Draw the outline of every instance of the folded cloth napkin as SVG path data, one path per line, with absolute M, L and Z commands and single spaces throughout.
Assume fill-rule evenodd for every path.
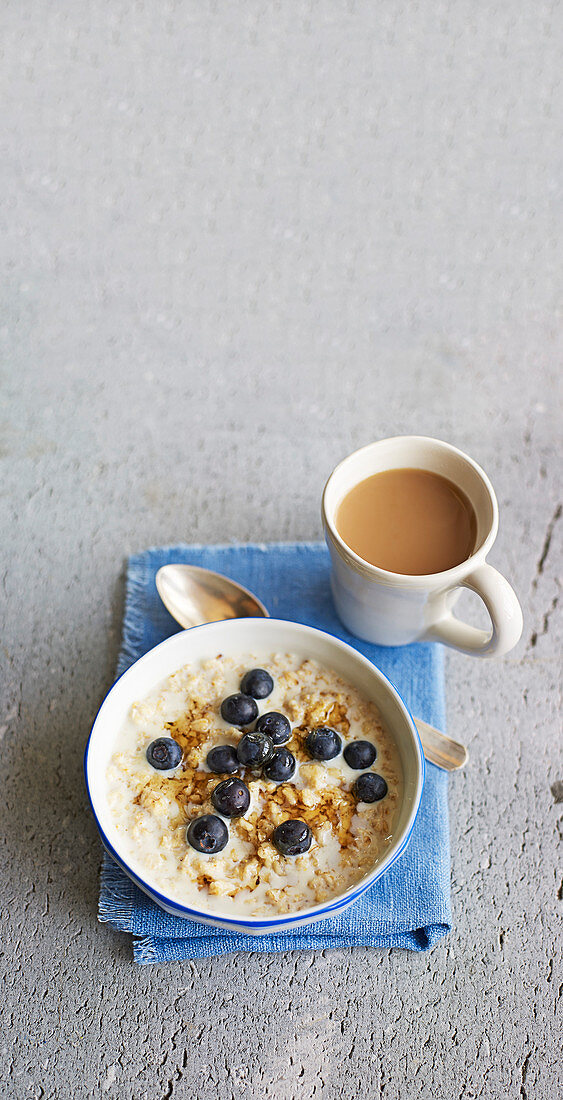
M 389 870 L 346 911 L 304 928 L 276 935 L 252 936 L 213 928 L 166 914 L 136 887 L 105 853 L 102 868 L 98 919 L 133 935 L 134 959 L 140 963 L 193 959 L 240 951 L 271 951 L 352 946 L 397 947 L 427 950 L 450 930 L 450 864 L 446 773 L 428 763 L 420 810 L 407 849 Z M 393 681 L 412 712 L 434 725 L 444 729 L 443 654 L 440 645 L 420 644 L 395 648 L 375 647 L 348 634 L 336 616 L 329 588 L 329 560 L 325 545 L 314 543 L 224 546 L 176 546 L 148 550 L 129 559 L 122 647 L 118 663 L 118 675 L 152 647 L 180 629 L 162 605 L 155 587 L 155 571 L 168 562 L 185 562 L 223 573 L 256 593 L 274 617 L 302 622 L 322 629 L 347 641 L 364 654 Z

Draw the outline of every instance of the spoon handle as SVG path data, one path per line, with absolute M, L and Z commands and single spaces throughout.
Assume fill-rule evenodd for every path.
M 422 720 L 415 717 L 414 721 L 419 734 L 426 759 L 445 770 L 452 771 L 463 767 L 468 760 L 468 752 L 465 747 Z

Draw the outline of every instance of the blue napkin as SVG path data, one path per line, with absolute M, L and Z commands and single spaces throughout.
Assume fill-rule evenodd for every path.
M 237 951 L 276 951 L 354 946 L 401 947 L 419 951 L 430 948 L 450 930 L 450 862 L 446 773 L 428 763 L 420 811 L 407 849 L 391 868 L 355 904 L 342 913 L 296 931 L 257 937 L 215 929 L 166 914 L 136 887 L 105 853 L 102 868 L 98 919 L 132 935 L 135 961 L 144 963 L 201 958 Z M 243 584 L 259 597 L 273 616 L 316 626 L 347 641 L 364 654 L 391 679 L 414 714 L 444 730 L 443 652 L 440 645 L 421 644 L 387 649 L 365 643 L 347 633 L 336 616 L 329 588 L 329 557 L 323 543 L 282 544 L 225 546 L 178 546 L 148 550 L 129 559 L 122 646 L 118 663 L 118 675 L 148 650 L 180 629 L 164 608 L 156 591 L 154 577 L 159 567 L 170 562 L 186 562 L 220 572 Z

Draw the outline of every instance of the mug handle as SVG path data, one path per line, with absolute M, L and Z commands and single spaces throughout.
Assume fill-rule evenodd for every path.
M 458 619 L 450 612 L 432 626 L 425 635 L 425 640 L 436 640 L 458 650 L 472 655 L 486 657 L 504 655 L 516 645 L 522 633 L 523 619 L 521 608 L 517 598 L 510 584 L 496 569 L 486 563 L 476 568 L 459 585 L 474 591 L 483 601 L 491 618 L 492 628 L 490 632 L 476 628 Z

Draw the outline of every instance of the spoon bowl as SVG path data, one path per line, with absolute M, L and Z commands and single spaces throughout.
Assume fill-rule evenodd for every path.
M 269 618 L 269 613 L 255 595 L 239 584 L 222 575 L 200 567 L 184 564 L 170 564 L 159 568 L 155 581 L 160 598 L 172 617 L 185 629 L 209 623 L 235 618 L 258 617 Z

